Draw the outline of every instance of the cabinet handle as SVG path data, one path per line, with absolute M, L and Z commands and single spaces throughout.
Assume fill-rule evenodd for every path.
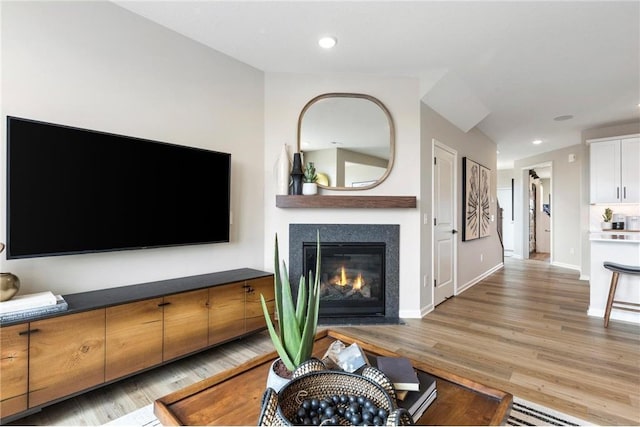
M 159 304 L 158 303 L 158 307 L 161 307 L 166 306 L 172 304 L 169 302 L 164 302 Z
M 623 198 L 626 199 L 626 186 L 624 186 L 623 189 Z
M 619 192 L 620 188 L 618 186 L 616 192 L 617 190 L 617 193 L 616 198 L 619 199 L 620 197 L 620 190 Z
M 24 331 L 18 333 L 18 335 L 22 336 L 25 335 L 29 335 L 33 333 L 39 332 L 41 330 L 37 328 L 34 329 L 32 329 Z
M 26 331 L 22 331 L 17 334 L 20 336 L 30 335 L 28 334 L 30 333 L 29 330 L 24 330 Z

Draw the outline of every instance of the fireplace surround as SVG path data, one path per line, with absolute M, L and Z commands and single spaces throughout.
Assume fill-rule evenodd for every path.
M 289 224 L 289 276 L 292 283 L 297 284 L 305 266 L 305 243 L 307 256 L 314 260 L 317 231 L 320 232 L 322 259 L 327 258 L 322 264 L 323 288 L 323 297 L 320 302 L 320 324 L 380 324 L 399 323 L 399 225 L 379 224 Z M 334 282 L 339 281 L 335 277 L 341 270 L 340 258 L 350 259 L 351 263 L 344 274 L 345 287 L 340 291 L 347 296 L 345 305 L 335 303 L 335 295 L 340 295 Z M 364 277 L 364 290 L 356 290 L 356 278 L 357 274 L 355 270 L 360 270 Z M 333 289 L 331 294 L 327 290 L 327 286 Z

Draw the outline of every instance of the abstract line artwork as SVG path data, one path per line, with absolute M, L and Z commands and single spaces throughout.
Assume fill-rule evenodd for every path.
M 480 209 L 479 219 L 480 233 L 480 238 L 490 236 L 490 224 L 491 220 L 490 209 L 490 169 L 480 166 L 480 192 L 479 197 L 480 201 L 479 205 Z
M 462 240 L 467 241 L 490 235 L 490 225 L 491 221 L 490 206 L 491 173 L 490 169 L 480 165 L 464 156 L 463 161 L 463 215 L 464 223 Z

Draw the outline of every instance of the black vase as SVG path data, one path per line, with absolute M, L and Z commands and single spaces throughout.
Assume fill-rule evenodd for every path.
M 292 182 L 291 195 L 302 195 L 302 187 L 304 172 L 303 174 L 302 167 L 301 157 L 300 153 L 294 153 L 292 170 L 291 173 Z

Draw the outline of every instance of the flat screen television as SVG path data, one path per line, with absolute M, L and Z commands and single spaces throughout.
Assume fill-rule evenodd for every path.
M 11 259 L 223 242 L 229 241 L 231 155 L 219 152 L 7 116 L 7 258 Z

